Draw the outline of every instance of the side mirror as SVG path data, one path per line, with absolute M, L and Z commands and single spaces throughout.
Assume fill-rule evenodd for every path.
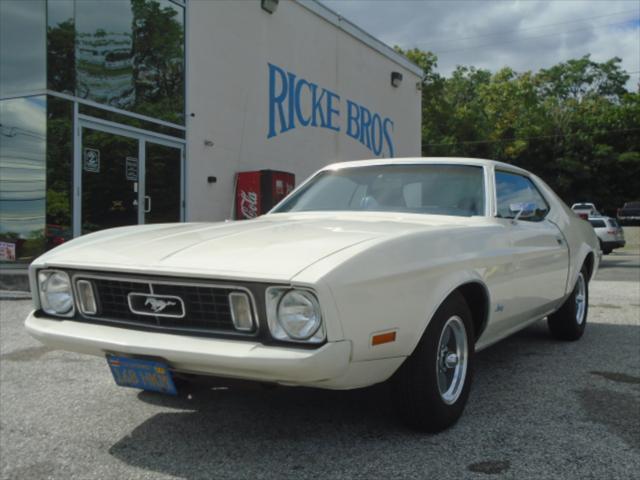
M 521 219 L 525 219 L 530 218 L 534 216 L 536 211 L 536 203 L 525 203 L 516 203 L 510 204 L 510 211 L 515 214 L 514 221 Z

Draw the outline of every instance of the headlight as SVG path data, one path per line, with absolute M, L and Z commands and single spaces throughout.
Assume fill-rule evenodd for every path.
M 39 293 L 42 310 L 49 314 L 68 317 L 72 316 L 74 312 L 74 305 L 71 284 L 69 277 L 65 272 L 56 270 L 43 270 L 38 273 L 38 279 Z
M 325 340 L 325 334 L 320 307 L 315 295 L 307 290 L 272 287 L 267 290 L 267 310 L 270 330 L 273 337 L 280 340 L 284 340 L 309 343 L 320 343 Z

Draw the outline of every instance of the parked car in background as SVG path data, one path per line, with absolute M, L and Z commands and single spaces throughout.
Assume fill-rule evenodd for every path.
M 615 249 L 624 247 L 626 243 L 625 241 L 623 229 L 621 228 L 616 220 L 610 217 L 602 216 L 597 217 L 589 217 L 588 221 L 593 227 L 598 238 L 602 252 L 606 255 L 611 253 Z
M 633 224 L 640 223 L 640 201 L 634 201 L 625 203 L 623 207 L 617 211 L 617 218 L 620 224 L 625 225 L 629 225 Z
M 600 214 L 593 203 L 588 203 L 584 202 L 582 203 L 576 203 L 572 205 L 571 209 L 580 217 L 586 220 L 591 216 L 599 216 Z
M 578 218 L 539 177 L 511 165 L 487 160 L 442 158 L 426 159 L 393 158 L 329 165 L 312 176 L 267 214 L 252 220 L 221 223 L 180 223 L 133 226 L 100 231 L 69 241 L 36 259 L 29 268 L 35 309 L 26 320 L 27 331 L 43 342 L 56 348 L 105 357 L 118 385 L 176 394 L 175 380 L 207 375 L 279 384 L 335 389 L 359 388 L 390 380 L 399 415 L 413 428 L 435 432 L 454 424 L 464 409 L 470 390 L 477 352 L 547 316 L 550 333 L 561 341 L 580 339 L 587 323 L 588 285 L 599 265 L 599 246 L 593 227 Z

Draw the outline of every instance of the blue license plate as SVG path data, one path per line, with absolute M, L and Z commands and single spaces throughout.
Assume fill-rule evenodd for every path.
M 161 362 L 150 360 L 131 358 L 112 355 L 107 355 L 107 361 L 111 370 L 112 374 L 117 385 L 170 394 L 177 395 L 177 391 L 170 372 L 167 365 Z

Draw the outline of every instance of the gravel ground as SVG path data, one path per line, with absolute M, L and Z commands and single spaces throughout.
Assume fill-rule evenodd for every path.
M 115 387 L 104 359 L 51 350 L 28 336 L 21 325 L 30 307 L 28 301 L 17 299 L 0 301 L 0 477 L 4 479 L 122 479 L 215 478 L 219 479 L 306 478 L 409 478 L 468 479 L 499 478 L 628 479 L 640 472 L 640 269 L 635 255 L 618 254 L 605 257 L 602 271 L 591 285 L 589 324 L 582 341 L 566 344 L 550 339 L 543 321 L 479 354 L 475 382 L 465 414 L 455 427 L 436 436 L 409 432 L 396 421 L 385 385 L 349 393 L 288 388 L 267 390 L 258 388 L 202 389 L 193 391 L 190 397 L 168 397 Z

